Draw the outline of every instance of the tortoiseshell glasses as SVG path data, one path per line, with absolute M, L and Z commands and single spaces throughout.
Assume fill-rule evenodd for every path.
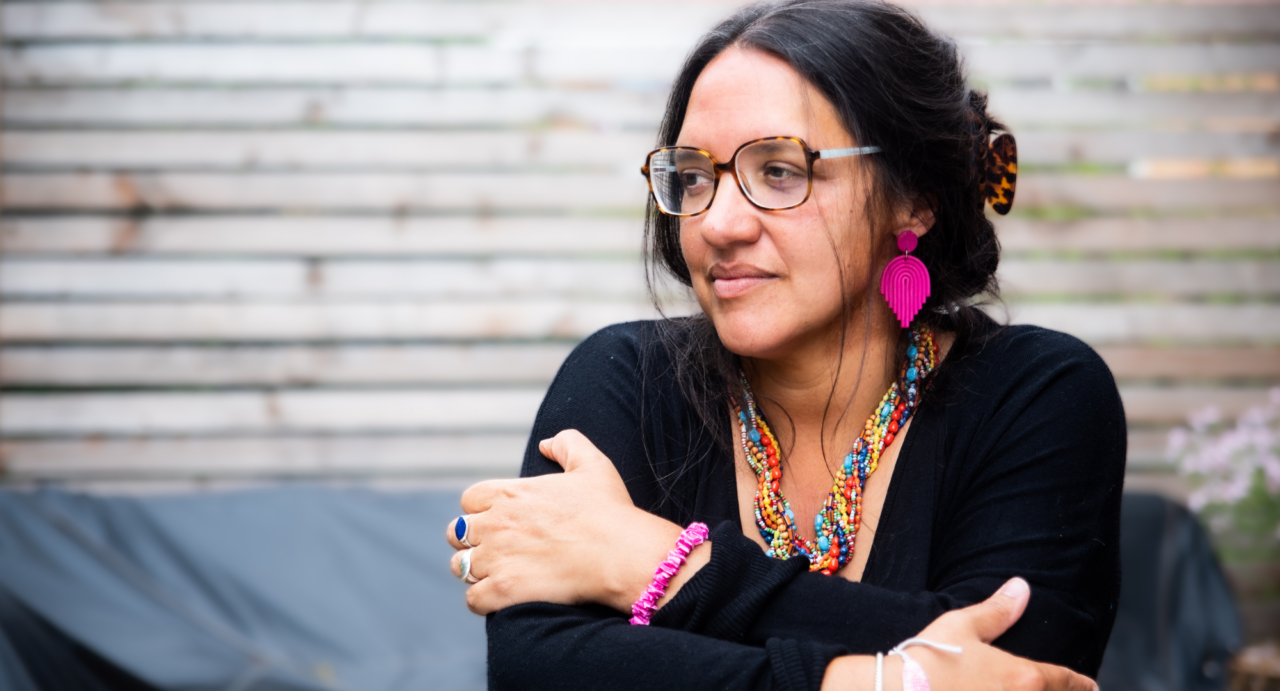
M 708 211 L 716 193 L 721 173 L 727 171 L 732 173 L 745 197 L 756 207 L 765 210 L 786 210 L 803 204 L 811 196 L 814 160 L 853 156 L 881 152 L 880 147 L 871 146 L 813 151 L 802 140 L 792 137 L 767 137 L 742 144 L 727 163 L 718 163 L 708 151 L 692 147 L 663 147 L 650 152 L 641 171 L 648 179 L 650 190 L 660 210 L 667 215 L 682 217 L 696 216 Z

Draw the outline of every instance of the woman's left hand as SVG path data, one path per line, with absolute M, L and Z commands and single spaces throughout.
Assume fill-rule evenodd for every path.
M 462 494 L 462 509 L 467 515 L 467 541 L 472 545 L 470 575 L 479 581 L 467 590 L 467 605 L 476 614 L 486 614 L 516 604 L 538 601 L 561 604 L 602 603 L 626 613 L 646 587 L 654 569 L 682 532 L 680 527 L 635 507 L 613 463 L 580 432 L 568 429 L 539 444 L 541 453 L 565 467 L 565 473 L 510 480 L 490 480 L 473 485 Z M 447 529 L 447 540 L 458 550 L 468 549 L 455 538 L 454 520 Z M 461 577 L 460 551 L 451 561 L 454 575 Z

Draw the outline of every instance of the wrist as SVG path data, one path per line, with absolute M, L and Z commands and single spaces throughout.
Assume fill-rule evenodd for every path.
M 876 658 L 873 654 L 837 657 L 827 666 L 820 691 L 875 691 Z M 885 657 L 882 664 L 882 691 L 902 691 L 902 660 L 896 657 Z
M 603 591 L 597 601 L 619 611 L 630 614 L 632 606 L 645 592 L 654 577 L 655 569 L 661 564 L 684 530 L 681 526 L 636 508 L 628 523 L 633 528 L 627 532 L 630 539 L 618 540 L 618 552 L 608 559 L 603 568 L 606 577 L 602 582 Z

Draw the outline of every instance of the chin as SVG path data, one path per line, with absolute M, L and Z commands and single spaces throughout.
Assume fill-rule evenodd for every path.
M 768 359 L 775 356 L 784 349 L 788 339 L 782 336 L 789 331 L 779 319 L 773 319 L 761 314 L 735 310 L 730 312 L 708 313 L 711 320 L 722 343 L 729 351 L 742 357 Z

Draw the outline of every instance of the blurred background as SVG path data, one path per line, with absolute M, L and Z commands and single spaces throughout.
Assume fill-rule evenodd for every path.
M 0 473 L 10 488 L 51 484 L 97 492 L 183 491 L 303 480 L 408 487 L 516 475 L 535 409 L 558 365 L 577 341 L 608 323 L 653 317 L 638 256 L 645 185 L 638 168 L 653 142 L 670 80 L 693 41 L 739 2 L 474 1 L 5 1 L 0 65 Z M 1021 165 L 1014 213 L 995 219 L 1002 244 L 1003 318 L 1075 333 L 1102 353 L 1119 381 L 1130 425 L 1128 486 L 1186 501 L 1192 486 L 1165 453 L 1169 430 L 1210 405 L 1227 421 L 1266 401 L 1280 379 L 1280 3 L 984 2 L 911 3 L 931 25 L 959 41 L 974 87 L 989 91 L 992 112 L 1017 134 Z M 1280 567 L 1271 557 L 1229 567 L 1250 641 L 1280 634 Z M 670 294 L 670 313 L 692 310 L 686 295 Z

